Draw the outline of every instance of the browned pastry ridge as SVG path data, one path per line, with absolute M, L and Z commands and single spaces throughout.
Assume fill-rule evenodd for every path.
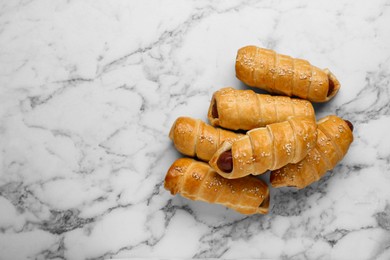
M 179 117 L 172 126 L 169 135 L 170 139 L 173 141 L 174 145 L 178 151 L 188 156 L 194 157 L 195 156 L 204 161 L 209 161 L 212 156 L 224 141 L 232 142 L 243 135 L 211 126 L 198 119 L 195 119 L 187 117 Z
M 228 87 L 216 91 L 213 95 L 208 112 L 208 118 L 213 126 L 220 126 L 226 128 L 235 130 L 239 129 L 248 130 L 265 126 L 269 124 L 285 121 L 288 117 L 295 116 L 306 116 L 311 117 L 314 121 L 315 116 L 312 104 L 308 101 L 299 99 L 295 99 L 283 96 L 272 96 L 264 94 L 257 94 L 251 90 L 238 90 Z
M 308 61 L 291 57 L 286 55 L 278 54 L 274 50 L 265 49 L 254 46 L 247 46 L 238 50 L 235 67 L 237 78 L 246 84 L 253 87 L 257 87 L 269 91 L 267 92 L 282 94 L 289 96 L 295 96 L 315 102 L 326 102 L 336 95 L 340 87 L 340 83 L 332 73 L 327 69 L 323 70 L 311 65 Z
M 272 186 L 275 187 L 292 186 L 301 189 L 320 179 L 328 171 L 334 168 L 338 162 L 342 160 L 348 150 L 350 145 L 353 141 L 353 125 L 348 121 L 333 115 L 324 118 L 318 121 L 317 136 L 317 141 L 315 146 L 303 160 L 295 164 L 289 164 L 279 169 L 272 172 L 270 178 Z
M 251 174 L 256 175 L 261 174 L 269 170 L 274 170 L 282 167 L 289 163 L 296 163 L 302 160 L 314 146 L 317 138 L 317 127 L 316 123 L 312 118 L 304 117 L 293 117 L 283 122 L 271 124 L 264 127 L 251 130 L 244 136 L 232 143 L 224 142 L 210 160 L 209 164 L 222 176 L 229 179 L 236 179 Z
M 174 195 L 178 193 L 184 197 L 193 200 L 199 200 L 207 202 L 220 204 L 244 214 L 255 214 L 257 213 L 264 214 L 268 213 L 269 203 L 269 189 L 266 183 L 252 176 L 249 176 L 234 180 L 229 180 L 222 177 L 215 172 L 208 164 L 188 158 L 181 158 L 174 162 L 168 171 L 165 180 L 164 187 Z

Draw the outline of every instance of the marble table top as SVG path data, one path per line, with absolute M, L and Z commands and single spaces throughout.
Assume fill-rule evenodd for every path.
M 286 1 L 50 1 L 3 1 L 0 6 L 0 259 L 44 259 L 163 258 L 205 258 L 246 259 L 257 258 L 308 259 L 390 259 L 390 33 L 390 1 L 304 1 L 300 0 Z M 248 88 L 235 78 L 234 65 L 237 49 L 246 45 L 257 45 L 299 58 L 304 58 L 320 68 L 330 68 L 343 85 L 337 96 L 326 104 L 315 105 L 317 119 L 329 114 L 336 114 L 353 122 L 355 139 L 347 155 L 338 166 L 317 183 L 298 191 L 292 188 L 271 189 L 270 214 L 248 216 L 239 214 L 222 206 L 187 200 L 179 196 L 172 196 L 162 186 L 167 169 L 179 156 L 168 137 L 170 126 L 178 116 L 188 116 L 205 120 L 212 93 L 223 87 Z M 269 173 L 260 177 L 268 180 Z

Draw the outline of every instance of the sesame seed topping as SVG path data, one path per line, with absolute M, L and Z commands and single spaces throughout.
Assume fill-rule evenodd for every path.
M 262 152 L 261 155 L 262 157 L 266 157 L 270 156 L 270 153 L 268 153 Z
M 289 156 L 290 155 L 292 148 L 292 147 L 291 143 L 288 143 L 284 145 L 283 148 L 286 152 Z
M 174 166 L 174 170 L 179 172 L 182 173 L 183 171 L 182 167 L 180 167 L 176 166 L 175 168 Z
M 193 172 L 192 175 L 193 178 L 199 181 L 200 180 L 202 179 L 200 175 L 196 172 Z

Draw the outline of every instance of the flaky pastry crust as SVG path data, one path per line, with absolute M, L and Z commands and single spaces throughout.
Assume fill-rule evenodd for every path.
M 217 174 L 208 164 L 188 158 L 182 158 L 175 161 L 170 168 L 167 173 L 164 184 L 165 189 L 169 190 L 173 196 L 178 193 L 184 197 L 193 200 L 198 200 L 207 202 L 220 204 L 244 214 L 264 214 L 268 213 L 269 207 L 269 189 L 266 183 L 252 176 L 248 176 L 240 179 L 232 180 L 226 179 Z

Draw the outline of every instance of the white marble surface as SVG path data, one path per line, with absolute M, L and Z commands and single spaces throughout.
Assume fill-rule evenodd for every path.
M 0 2 L 0 259 L 79 259 L 172 257 L 177 258 L 195 258 L 367 259 L 390 259 L 390 96 L 390 1 L 370 1 L 226 1 L 55 1 L 20 0 Z M 355 140 L 344 160 L 322 180 L 301 191 L 286 189 L 271 189 L 271 209 L 268 215 L 244 216 L 222 207 L 171 196 L 162 186 L 166 170 L 179 155 L 174 149 L 167 135 L 173 120 L 182 115 L 204 119 L 212 93 L 223 86 L 246 87 L 235 78 L 234 61 L 237 49 L 250 44 L 271 48 L 281 53 L 308 59 L 313 64 L 322 68 L 329 67 L 341 81 L 342 89 L 330 103 L 316 106 L 317 118 L 334 113 L 353 122 L 355 126 Z

